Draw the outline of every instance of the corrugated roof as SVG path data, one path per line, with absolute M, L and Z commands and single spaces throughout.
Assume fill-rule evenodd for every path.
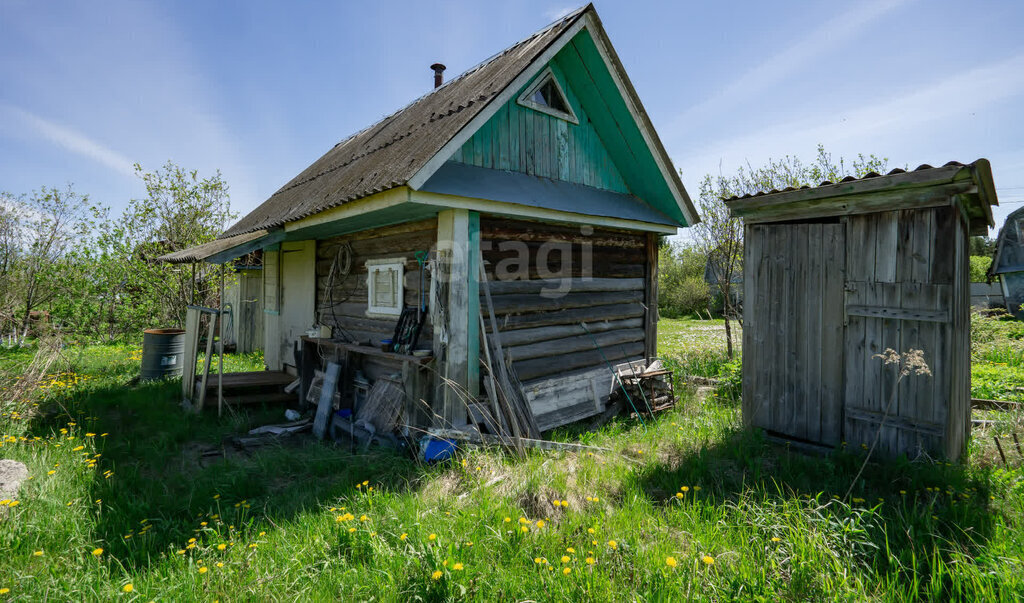
M 268 235 L 268 231 L 262 229 L 251 232 L 219 239 L 161 256 L 157 260 L 170 263 L 181 263 L 200 262 L 220 253 L 246 244 Z
M 799 187 L 787 187 L 783 189 L 773 189 L 769 191 L 760 191 L 755 193 L 729 197 L 724 201 L 732 201 L 740 199 L 745 199 L 794 191 L 831 186 L 844 183 L 862 181 L 882 177 L 884 175 L 874 172 L 870 172 L 864 176 L 859 178 L 852 176 L 848 176 L 836 183 L 825 181 L 814 187 L 806 185 Z M 943 165 L 942 168 L 955 167 L 973 167 L 977 162 L 969 164 L 965 164 L 955 161 L 950 161 Z M 928 164 L 922 164 L 909 172 L 918 172 L 937 169 Z M 907 170 L 897 168 L 888 172 L 884 176 L 892 176 L 907 173 Z M 981 159 L 980 161 L 988 161 Z
M 853 199 L 884 195 L 893 208 L 903 203 L 919 203 L 922 194 L 929 193 L 932 201 L 938 196 L 960 195 L 969 220 L 971 234 L 985 234 L 994 223 L 991 207 L 998 204 L 989 160 L 979 159 L 969 164 L 951 161 L 938 168 L 924 163 L 913 170 L 894 169 L 884 175 L 872 172 L 860 178 L 847 177 L 835 183 L 826 181 L 817 186 L 790 187 L 724 199 L 732 214 L 757 221 L 774 221 L 821 215 L 835 215 L 863 210 L 865 205 L 852 203 Z
M 403 185 L 497 95 L 587 11 L 589 5 L 576 11 L 418 99 L 404 108 L 338 144 L 223 234 L 227 237 L 279 226 L 381 191 Z

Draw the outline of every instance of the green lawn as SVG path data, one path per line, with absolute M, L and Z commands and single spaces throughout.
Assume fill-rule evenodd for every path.
M 0 397 L 0 456 L 27 462 L 32 477 L 0 522 L 0 599 L 279 600 L 664 600 L 823 600 L 1020 599 L 1024 592 L 1024 481 L 1018 460 L 1010 469 L 993 463 L 989 448 L 975 442 L 967 464 L 893 462 L 870 465 L 848 499 L 843 498 L 863 460 L 858 451 L 840 451 L 827 458 L 807 457 L 766 443 L 758 434 L 741 431 L 735 397 L 723 395 L 700 401 L 687 391 L 677 408 L 644 425 L 622 418 L 581 439 L 610 450 L 599 454 L 535 453 L 519 460 L 495 451 L 468 451 L 452 462 L 430 467 L 385 451 L 362 455 L 305 440 L 245 455 L 224 440 L 265 422 L 283 420 L 280 408 L 256 408 L 239 414 L 187 416 L 178 407 L 179 386 L 173 382 L 126 387 L 139 368 L 137 347 L 105 346 L 69 351 L 31 407 Z M 661 353 L 686 374 L 733 375 L 709 321 L 662 321 Z M 32 360 L 25 352 L 0 352 L 3 371 L 16 374 Z M 227 457 L 203 463 L 201 452 L 222 447 Z M 258 356 L 231 360 L 237 370 L 259 364 Z M 1000 427 L 1015 429 L 1020 417 L 1003 418 Z

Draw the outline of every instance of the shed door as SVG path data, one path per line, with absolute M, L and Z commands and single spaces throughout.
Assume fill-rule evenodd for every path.
M 894 211 L 847 217 L 849 256 L 846 291 L 846 375 L 844 439 L 850 447 L 871 446 L 879 433 L 878 452 L 891 455 L 907 452 L 912 458 L 920 449 L 934 455 L 944 454 L 942 443 L 951 388 L 950 351 L 952 343 L 953 278 L 956 265 L 967 260 L 956 258 L 967 241 L 956 210 L 948 207 Z M 933 377 L 910 377 L 897 384 L 895 369 L 873 355 L 883 353 L 888 348 L 901 352 L 919 348 L 934 373 Z M 965 302 L 960 313 L 967 314 Z M 966 339 L 959 348 L 966 349 Z
M 832 446 L 840 443 L 843 364 L 843 315 L 845 256 L 845 226 L 837 221 L 793 224 L 759 224 L 747 226 L 745 248 L 743 415 L 748 422 L 774 433 Z

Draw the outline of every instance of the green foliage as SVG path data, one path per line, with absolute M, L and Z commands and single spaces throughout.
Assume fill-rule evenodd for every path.
M 32 477 L 0 523 L 0 585 L 13 599 L 111 600 L 120 596 L 145 600 L 478 600 L 613 601 L 636 600 L 1018 600 L 1024 591 L 1024 578 L 1011 561 L 1024 556 L 1019 526 L 1024 517 L 1024 482 L 1017 467 L 993 469 L 974 455 L 964 465 L 924 462 L 875 463 L 856 484 L 851 499 L 841 499 L 862 461 L 861 452 L 840 450 L 828 457 L 809 457 L 768 444 L 759 434 L 740 430 L 739 407 L 684 394 L 678 407 L 643 426 L 620 417 L 589 438 L 611 452 L 590 454 L 534 452 L 519 460 L 496 451 L 465 450 L 451 462 L 428 466 L 382 451 L 350 453 L 347 448 L 301 439 L 242 453 L 222 442 L 254 426 L 279 419 L 280 408 L 243 408 L 222 417 L 184 415 L 176 405 L 180 385 L 170 380 L 127 389 L 121 385 L 138 372 L 138 347 L 117 345 L 67 350 L 73 364 L 56 367 L 58 385 L 40 394 L 38 415 L 0 416 L 2 455 L 28 463 Z M 676 350 L 696 351 L 711 335 L 700 329 L 712 325 L 720 354 L 722 322 L 664 321 L 677 333 Z M 0 366 L 24 365 L 32 355 L 0 351 Z
M 108 209 L 94 205 L 71 190 L 46 189 L 16 202 L 22 207 L 32 209 L 14 225 L 23 233 L 18 239 L 32 242 L 16 249 L 9 269 L 0 276 L 0 327 L 7 329 L 14 320 L 24 323 L 29 309 L 46 309 L 49 313 L 51 326 L 70 338 L 86 341 L 137 339 L 144 328 L 181 326 L 186 305 L 192 302 L 215 306 L 218 282 L 215 268 L 199 265 L 193 282 L 191 265 L 168 265 L 156 260 L 158 256 L 214 239 L 232 217 L 227 188 L 219 173 L 205 179 L 170 162 L 150 173 L 136 165 L 136 172 L 145 184 L 147 196 L 131 200 L 120 217 L 112 218 Z M 0 212 L 0 267 L 8 256 L 5 231 L 13 221 Z
M 984 236 L 971 236 L 969 242 L 970 255 L 975 256 L 984 256 L 990 259 L 994 256 L 996 250 L 997 240 Z
M 970 264 L 969 269 L 971 282 L 988 282 L 988 277 L 987 272 L 992 262 L 992 258 L 988 256 L 984 256 L 970 255 L 969 260 Z
M 660 316 L 676 318 L 707 311 L 710 300 L 708 286 L 704 279 L 705 258 L 694 247 L 668 244 L 659 247 L 658 284 L 659 294 L 658 299 Z

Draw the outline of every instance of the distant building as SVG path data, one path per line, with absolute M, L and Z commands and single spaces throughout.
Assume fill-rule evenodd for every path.
M 1024 207 L 1011 213 L 1000 230 L 997 240 L 997 246 L 990 274 L 999 276 L 1002 283 L 1002 291 L 1008 311 L 1019 319 L 1024 318 L 1024 311 L 1021 307 L 1024 302 Z

